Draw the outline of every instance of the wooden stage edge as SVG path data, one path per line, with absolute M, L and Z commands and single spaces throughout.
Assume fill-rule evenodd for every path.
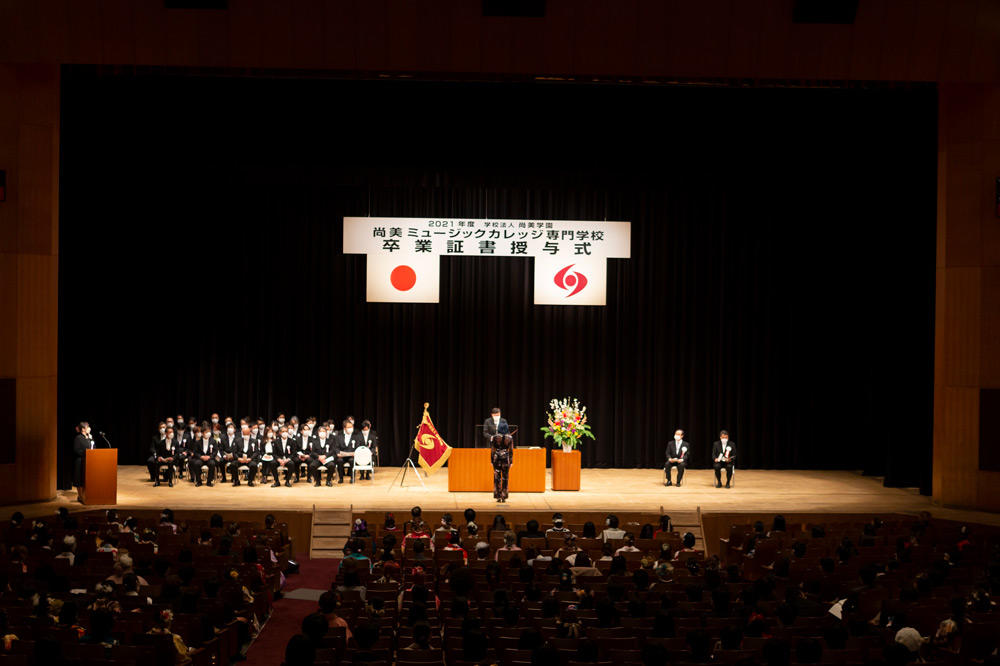
M 930 497 L 920 495 L 916 489 L 883 487 L 881 479 L 847 471 L 783 470 L 738 470 L 733 489 L 715 489 L 712 469 L 688 469 L 682 487 L 664 487 L 662 469 L 584 469 L 581 473 L 581 491 L 551 491 L 551 470 L 546 470 L 545 493 L 513 493 L 505 505 L 496 504 L 489 492 L 449 492 L 447 467 L 424 479 L 424 486 L 408 471 L 404 488 L 399 486 L 396 467 L 377 468 L 373 480 L 318 488 L 304 481 L 290 488 L 252 487 L 217 484 L 213 487 L 196 487 L 185 480 L 170 486 L 152 487 L 145 466 L 119 466 L 118 471 L 118 510 L 157 510 L 162 509 L 210 511 L 311 512 L 316 508 L 353 508 L 354 512 L 407 509 L 417 504 L 429 511 L 452 511 L 457 517 L 467 507 L 490 512 L 573 511 L 660 512 L 769 513 L 915 513 L 926 511 L 939 518 L 1000 525 L 1000 514 L 947 508 L 933 504 Z M 79 504 L 75 491 L 61 491 L 52 501 L 3 507 L 0 519 L 19 509 L 28 516 L 51 514 L 61 505 L 75 511 L 104 507 Z

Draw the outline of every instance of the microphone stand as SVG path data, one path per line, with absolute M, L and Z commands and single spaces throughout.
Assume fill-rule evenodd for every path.
M 106 444 L 109 449 L 115 448 L 110 442 L 107 438 L 104 432 L 99 432 L 99 434 Z

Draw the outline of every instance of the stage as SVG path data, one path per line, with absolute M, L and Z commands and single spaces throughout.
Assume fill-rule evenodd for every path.
M 264 486 L 234 488 L 230 484 L 196 487 L 184 479 L 171 486 L 152 487 L 144 466 L 120 466 L 118 472 L 118 508 L 155 509 L 161 508 L 230 511 L 312 511 L 314 505 L 318 508 L 352 508 L 356 511 L 397 510 L 417 505 L 432 511 L 461 511 L 467 507 L 486 510 L 523 511 L 582 511 L 659 512 L 661 507 L 669 512 L 836 513 L 915 513 L 926 510 L 939 517 L 1000 524 L 1000 515 L 942 508 L 913 489 L 883 487 L 880 479 L 848 471 L 738 470 L 732 489 L 715 489 L 712 469 L 688 469 L 682 487 L 664 487 L 662 469 L 583 469 L 580 490 L 512 494 L 505 505 L 496 504 L 489 492 L 449 492 L 447 467 L 424 479 L 424 486 L 408 471 L 404 488 L 399 486 L 396 467 L 376 469 L 373 480 L 318 488 L 304 481 L 289 488 Z M 76 501 L 76 491 L 61 491 L 54 501 L 7 508 L 7 514 L 19 508 L 28 515 L 52 512 L 56 506 L 67 506 L 72 510 L 89 509 Z M 550 487 L 551 470 L 546 470 L 546 488 Z

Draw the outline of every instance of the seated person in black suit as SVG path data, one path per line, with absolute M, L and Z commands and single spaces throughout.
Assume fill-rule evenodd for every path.
M 677 487 L 681 486 L 684 472 L 689 461 L 690 453 L 690 443 L 684 440 L 684 431 L 681 429 L 677 429 L 674 434 L 674 439 L 667 445 L 666 456 L 667 459 L 665 467 L 667 479 L 665 485 L 669 486 L 673 485 L 672 480 L 672 472 L 673 468 L 677 467 Z
M 726 473 L 726 488 L 730 488 L 731 480 L 735 458 L 735 443 L 730 441 L 728 431 L 722 430 L 720 433 L 720 439 L 714 442 L 712 450 L 713 467 L 716 480 L 716 488 L 721 487 L 721 470 L 725 467 Z

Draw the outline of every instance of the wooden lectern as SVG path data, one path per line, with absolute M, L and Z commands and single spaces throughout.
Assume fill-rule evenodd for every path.
M 580 491 L 581 462 L 581 452 L 577 450 L 566 452 L 553 450 L 551 454 L 552 480 L 552 490 L 561 490 Z
M 105 449 L 91 449 L 86 451 L 84 484 L 81 490 L 81 499 L 83 504 L 108 505 L 117 505 L 117 450 L 112 448 Z

